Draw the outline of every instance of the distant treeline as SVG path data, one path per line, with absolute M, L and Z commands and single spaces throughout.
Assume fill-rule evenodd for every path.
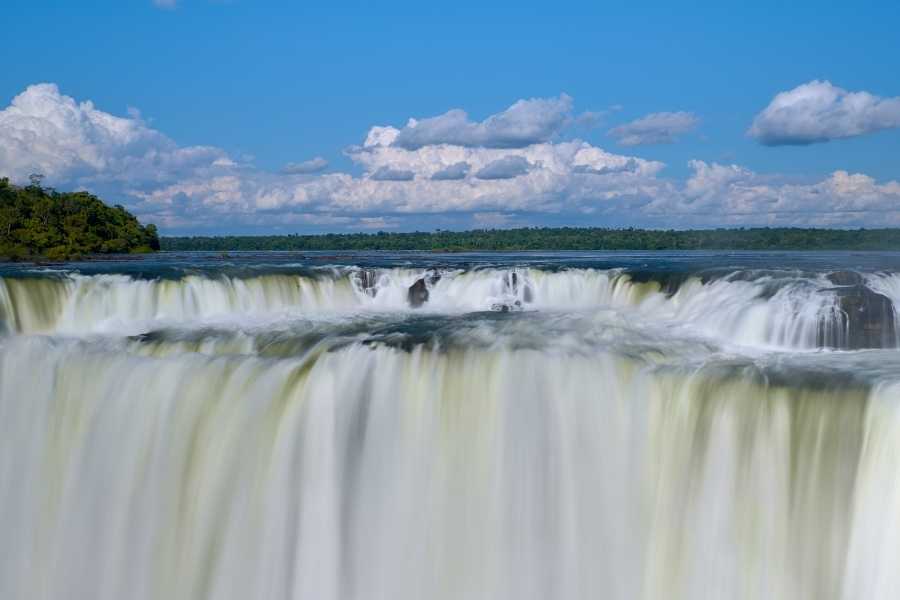
M 892 250 L 900 250 L 900 229 L 855 229 L 752 228 L 697 230 L 667 230 L 588 228 L 533 228 L 393 233 L 254 236 L 162 237 L 162 249 L 169 251 L 278 251 L 346 250 L 493 251 L 562 250 Z
M 0 259 L 39 259 L 62 260 L 95 254 L 150 252 L 159 250 L 159 239 L 154 225 L 142 226 L 137 219 L 121 206 L 108 206 L 96 197 L 86 192 L 63 193 L 40 186 L 40 176 L 33 176 L 31 185 L 21 187 L 13 185 L 5 178 L 0 178 Z

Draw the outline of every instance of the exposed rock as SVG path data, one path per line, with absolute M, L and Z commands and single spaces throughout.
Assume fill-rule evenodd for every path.
M 858 286 L 863 284 L 863 277 L 858 273 L 850 271 L 838 271 L 836 272 L 830 273 L 825 277 L 832 283 L 837 286 Z
M 659 291 L 669 297 L 673 296 L 682 286 L 692 278 L 699 277 L 701 282 L 705 283 L 712 278 L 710 274 L 705 274 L 697 275 L 689 272 L 673 271 L 661 271 L 645 269 L 641 269 L 627 272 L 626 276 L 631 283 L 637 284 L 655 282 L 659 287 Z
M 495 303 L 491 305 L 491 310 L 497 312 L 505 312 L 518 311 L 523 310 L 521 301 L 517 300 L 512 303 Z
M 371 297 L 375 297 L 377 293 L 376 283 L 378 278 L 376 270 L 366 269 L 359 273 L 360 286 L 367 295 Z
M 428 301 L 429 293 L 424 277 L 417 280 L 408 290 L 408 301 L 411 307 L 418 308 Z
M 839 323 L 840 333 L 830 332 L 825 323 L 819 328 L 820 345 L 833 345 L 846 349 L 884 348 L 895 347 L 897 342 L 894 306 L 889 298 L 862 285 L 849 285 L 835 290 L 840 310 Z M 849 281 L 853 278 L 840 276 L 838 281 Z
M 520 287 L 521 287 L 521 297 L 524 302 L 529 303 L 533 301 L 533 293 L 530 285 L 527 279 L 523 279 L 514 271 L 510 271 L 504 281 L 506 292 L 514 296 L 518 296 Z
M 417 308 L 429 300 L 429 288 L 441 280 L 441 275 L 439 271 L 433 269 L 428 271 L 409 288 L 408 293 L 408 301 L 412 308 Z

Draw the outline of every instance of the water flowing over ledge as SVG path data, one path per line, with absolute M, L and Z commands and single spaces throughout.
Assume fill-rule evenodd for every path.
M 6 330 L 18 333 L 85 334 L 129 331 L 139 334 L 160 325 L 183 325 L 200 322 L 281 318 L 420 310 L 427 313 L 452 314 L 487 311 L 580 311 L 611 308 L 636 319 L 665 326 L 676 323 L 695 332 L 738 344 L 798 350 L 820 348 L 851 349 L 897 347 L 900 334 L 894 300 L 900 297 L 900 275 L 836 272 L 819 274 L 731 272 L 714 277 L 691 276 L 654 278 L 652 273 L 629 274 L 620 270 L 571 269 L 556 271 L 517 267 L 505 269 L 373 269 L 333 268 L 302 274 L 270 274 L 241 277 L 229 276 L 188 275 L 175 279 L 138 279 L 125 275 L 96 275 L 62 274 L 52 278 L 0 277 L 0 316 Z
M 623 266 L 537 265 L 518 258 L 509 265 L 346 265 L 144 274 L 80 270 L 3 273 L 0 289 L 0 501 L 0 598 L 271 599 L 426 598 L 545 599 L 896 598 L 900 592 L 896 550 L 900 537 L 900 363 L 894 302 L 900 295 L 900 280 L 891 272 L 849 268 L 723 268 L 677 271 Z

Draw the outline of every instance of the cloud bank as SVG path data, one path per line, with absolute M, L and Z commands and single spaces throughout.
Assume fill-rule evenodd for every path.
M 555 223 L 562 224 L 669 227 L 741 225 L 817 225 L 821 226 L 900 225 L 900 182 L 879 182 L 864 174 L 836 171 L 823 179 L 799 183 L 733 165 L 691 160 L 689 177 L 682 181 L 664 177 L 665 164 L 635 156 L 611 152 L 579 139 L 558 139 L 573 102 L 567 97 L 519 101 L 503 112 L 463 128 L 465 134 L 434 126 L 409 134 L 419 126 L 372 126 L 361 144 L 345 151 L 359 173 L 323 172 L 328 163 L 320 157 L 288 165 L 279 173 L 268 172 L 212 146 L 183 146 L 146 124 L 137 113 L 118 117 L 63 94 L 52 83 L 30 86 L 0 112 L 0 175 L 24 183 L 32 171 L 46 174 L 48 184 L 62 189 L 85 188 L 98 193 L 109 202 L 122 203 L 169 234 L 190 232 L 354 230 L 380 228 L 486 227 Z
M 882 98 L 864 91 L 849 92 L 826 81 L 813 81 L 776 95 L 767 107 L 755 117 L 747 134 L 767 146 L 794 145 L 805 145 L 858 136 L 892 128 L 900 127 L 900 97 Z

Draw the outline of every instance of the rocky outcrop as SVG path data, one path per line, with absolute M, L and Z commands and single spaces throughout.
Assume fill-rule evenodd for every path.
M 863 279 L 860 274 L 852 271 L 836 271 L 828 274 L 826 277 L 831 283 L 837 286 L 858 286 L 863 285 Z
M 847 350 L 857 350 L 865 348 L 891 348 L 897 346 L 897 332 L 894 305 L 888 297 L 873 291 L 863 285 L 853 284 L 846 284 L 834 290 L 837 295 L 837 305 L 840 310 L 840 327 L 842 331 L 835 345 Z M 844 281 L 854 281 L 852 277 L 838 279 Z M 826 332 L 820 332 L 820 336 L 824 337 Z
M 361 289 L 370 297 L 375 297 L 378 291 L 376 285 L 378 277 L 377 271 L 370 269 L 364 269 L 359 274 L 359 280 Z
M 420 308 L 429 298 L 429 287 L 438 282 L 441 278 L 440 272 L 435 271 L 429 271 L 421 278 L 416 281 L 413 285 L 409 287 L 407 297 L 409 303 L 412 308 Z
M 522 304 L 520 300 L 516 300 L 511 303 L 495 303 L 491 305 L 491 310 L 495 312 L 508 312 L 519 311 L 523 310 Z
M 533 302 L 533 293 L 530 285 L 527 279 L 521 278 L 516 271 L 510 271 L 504 279 L 504 285 L 506 292 L 514 296 L 518 296 L 521 288 L 521 301 L 528 303 Z M 515 303 L 521 305 L 520 300 Z
M 429 292 L 424 278 L 423 278 L 416 281 L 408 290 L 408 302 L 412 308 L 418 308 L 428 301 L 429 296 Z

